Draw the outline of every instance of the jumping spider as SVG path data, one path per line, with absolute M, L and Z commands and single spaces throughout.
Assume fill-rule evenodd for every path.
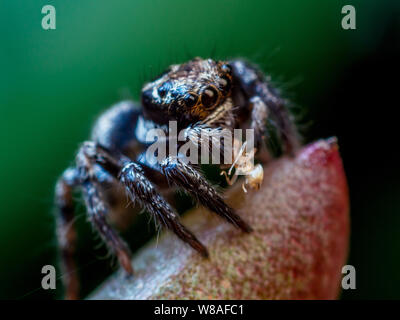
M 230 129 L 247 127 L 254 130 L 256 147 L 259 148 L 266 133 L 266 120 L 271 116 L 277 129 L 285 152 L 291 155 L 298 145 L 297 133 L 286 108 L 286 103 L 269 83 L 267 79 L 257 68 L 242 60 L 222 61 L 196 58 L 186 63 L 172 66 L 156 80 L 145 85 L 141 94 L 141 104 L 128 101 L 120 102 L 101 115 L 94 126 L 90 140 L 82 144 L 76 156 L 76 165 L 65 170 L 56 185 L 55 198 L 57 213 L 57 236 L 61 253 L 62 268 L 65 275 L 66 298 L 73 299 L 78 297 L 79 283 L 75 271 L 73 256 L 75 250 L 76 234 L 74 227 L 74 210 L 73 191 L 78 188 L 83 196 L 90 222 L 122 266 L 129 274 L 133 273 L 129 248 L 109 222 L 115 212 L 126 206 L 126 191 L 132 202 L 147 210 L 162 226 L 170 230 L 204 257 L 208 256 L 207 250 L 191 232 L 180 223 L 178 215 L 159 192 L 172 184 L 194 196 L 202 205 L 214 212 L 244 232 L 251 232 L 251 227 L 228 206 L 214 188 L 200 173 L 194 165 L 181 161 L 179 157 L 167 157 L 161 161 L 151 161 L 143 155 L 148 145 L 145 135 L 148 130 L 154 128 L 165 128 L 171 119 L 177 122 L 178 130 L 190 128 L 194 132 L 211 130 L 223 126 Z

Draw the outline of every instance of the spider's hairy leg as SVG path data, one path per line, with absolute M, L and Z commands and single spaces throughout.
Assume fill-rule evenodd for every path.
M 208 257 L 208 252 L 204 245 L 185 227 L 180 223 L 178 215 L 157 191 L 154 186 L 145 175 L 140 165 L 134 162 L 130 162 L 125 165 L 120 174 L 120 180 L 125 185 L 129 195 L 133 201 L 137 202 L 156 218 L 159 223 L 172 231 L 182 240 L 190 245 L 194 249 L 205 257 Z
M 236 227 L 245 232 L 251 232 L 252 230 L 250 226 L 238 216 L 232 208 L 227 205 L 218 193 L 207 181 L 201 174 L 190 165 L 184 162 L 177 157 L 168 157 L 161 162 L 161 167 L 168 180 L 185 190 L 198 199 L 201 204 L 225 219 Z
M 118 234 L 113 227 L 111 227 L 107 220 L 109 209 L 102 193 L 99 180 L 96 176 L 95 163 L 95 159 L 97 156 L 101 157 L 101 155 L 97 153 L 97 147 L 92 141 L 84 143 L 77 156 L 77 166 L 80 172 L 82 193 L 88 213 L 89 219 L 94 227 L 111 250 L 118 258 L 120 265 L 125 269 L 127 273 L 132 274 L 133 270 L 131 263 L 131 254 L 127 245 Z
M 262 143 L 266 136 L 266 123 L 268 116 L 269 110 L 267 105 L 262 101 L 260 97 L 255 96 L 250 99 L 251 109 L 251 119 L 250 128 L 254 130 L 255 143 L 255 147 L 258 149 L 261 147 Z
M 132 201 L 138 203 L 154 216 L 161 225 L 171 230 L 182 240 L 190 245 L 194 249 L 205 257 L 208 257 L 208 252 L 204 245 L 185 227 L 179 222 L 179 217 L 163 197 L 159 194 L 154 186 L 145 174 L 143 169 L 139 163 L 133 162 L 128 158 L 120 154 L 116 155 L 111 155 L 109 151 L 91 142 L 87 154 L 90 160 L 95 162 L 120 181 L 127 191 Z
M 234 60 L 229 62 L 233 69 L 233 76 L 249 100 L 260 99 L 267 106 L 276 122 L 280 136 L 284 144 L 285 150 L 288 154 L 292 154 L 297 150 L 300 145 L 299 136 L 287 107 L 287 103 L 278 93 L 277 89 L 273 88 L 263 73 L 256 67 L 251 65 L 245 61 L 241 60 Z M 251 102 L 249 106 L 253 106 Z
M 108 208 L 104 200 L 97 182 L 94 180 L 90 179 L 83 182 L 82 187 L 83 195 L 88 212 L 89 219 L 94 227 L 111 250 L 118 258 L 120 264 L 129 274 L 133 274 L 133 269 L 131 263 L 131 254 L 127 245 L 118 234 L 110 225 L 107 220 Z
M 63 282 L 66 289 L 65 299 L 78 299 L 79 285 L 78 277 L 75 271 L 76 269 L 74 258 L 76 243 L 76 232 L 74 224 L 74 207 L 73 192 L 79 183 L 79 172 L 74 168 L 67 168 L 57 182 L 55 188 L 56 224 L 57 226 L 56 233 L 61 255 L 61 268 L 63 276 Z

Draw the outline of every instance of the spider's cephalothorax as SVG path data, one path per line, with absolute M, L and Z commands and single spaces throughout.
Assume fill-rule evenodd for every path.
M 126 205 L 126 193 L 133 203 L 146 210 L 164 227 L 172 231 L 182 240 L 204 256 L 208 256 L 207 248 L 179 221 L 179 216 L 166 200 L 164 191 L 172 185 L 189 193 L 204 206 L 244 232 L 251 232 L 250 226 L 226 204 L 219 194 L 190 161 L 182 161 L 180 155 L 167 155 L 161 159 L 149 158 L 145 153 L 149 145 L 145 135 L 151 128 L 166 131 L 168 144 L 178 143 L 168 135 L 168 122 L 175 120 L 179 129 L 184 129 L 185 136 L 189 141 L 198 133 L 204 132 L 209 135 L 219 132 L 222 127 L 231 130 L 238 128 L 249 128 L 254 130 L 257 150 L 266 150 L 262 143 L 266 130 L 266 121 L 271 119 L 279 134 L 284 150 L 291 155 L 298 146 L 298 139 L 295 128 L 285 107 L 286 103 L 257 68 L 243 60 L 221 61 L 196 58 L 184 64 L 172 66 L 156 80 L 143 86 L 141 104 L 128 101 L 120 102 L 102 114 L 93 128 L 91 139 L 83 143 L 76 156 L 75 166 L 65 170 L 56 185 L 55 198 L 57 213 L 57 234 L 61 254 L 67 298 L 77 298 L 79 287 L 73 256 L 75 250 L 76 236 L 74 225 L 74 210 L 73 191 L 78 188 L 83 196 L 90 222 L 110 249 L 118 258 L 120 264 L 129 273 L 133 273 L 129 249 L 112 225 L 122 227 L 130 220 L 122 218 L 134 215 L 133 207 Z M 194 141 L 199 144 L 203 143 L 202 139 Z M 257 180 L 257 186 L 261 183 L 262 178 Z
M 227 63 L 221 62 L 217 62 L 211 59 L 205 60 L 198 58 L 181 65 L 173 65 L 159 78 L 153 82 L 149 83 L 143 88 L 142 95 L 143 112 L 145 116 L 159 123 L 165 123 L 169 120 L 178 120 L 183 125 L 193 123 L 200 120 L 204 120 L 217 106 L 222 104 L 231 93 L 232 81 L 232 69 Z

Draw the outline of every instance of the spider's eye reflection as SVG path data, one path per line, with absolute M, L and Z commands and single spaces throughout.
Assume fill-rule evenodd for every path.
M 185 95 L 184 100 L 186 106 L 190 108 L 196 105 L 198 100 L 198 96 L 194 94 L 190 93 L 189 93 Z
M 209 86 L 205 88 L 201 95 L 201 101 L 204 107 L 207 108 L 213 108 L 216 103 L 218 99 L 218 94 L 217 90 L 213 87 L 211 86 Z

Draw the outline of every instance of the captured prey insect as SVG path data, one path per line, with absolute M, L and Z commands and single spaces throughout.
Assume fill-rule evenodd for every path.
M 168 124 L 174 120 L 179 131 L 184 130 L 186 139 L 196 144 L 202 144 L 199 133 L 211 136 L 218 133 L 220 128 L 231 130 L 249 127 L 254 133 L 255 147 L 259 149 L 267 132 L 266 121 L 272 119 L 280 138 L 285 153 L 292 154 L 299 146 L 298 134 L 286 106 L 286 102 L 258 68 L 243 60 L 220 61 L 196 58 L 185 63 L 171 66 L 160 77 L 144 86 L 141 93 L 141 103 L 123 101 L 111 107 L 100 116 L 94 126 L 90 140 L 83 143 L 77 153 L 74 166 L 66 169 L 56 184 L 55 195 L 57 218 L 57 233 L 67 299 L 78 299 L 79 283 L 75 268 L 74 255 L 77 237 L 74 224 L 74 207 L 73 192 L 78 189 L 82 194 L 90 222 L 127 273 L 132 274 L 131 254 L 128 246 L 115 229 L 121 225 L 120 218 L 134 215 L 134 206 L 145 209 L 161 226 L 172 231 L 179 238 L 206 258 L 209 252 L 193 233 L 180 223 L 179 216 L 167 200 L 164 190 L 171 189 L 171 185 L 192 195 L 199 203 L 244 232 L 251 232 L 251 227 L 227 204 L 216 190 L 202 175 L 195 164 L 182 160 L 181 155 L 175 156 L 167 155 L 161 160 L 147 157 L 146 152 L 150 146 L 145 134 L 154 129 L 161 130 L 166 133 L 169 146 L 176 147 L 175 143 L 182 145 L 185 141 L 171 142 L 168 136 Z M 262 173 L 255 168 L 247 168 L 249 187 L 256 187 Z M 237 169 L 248 162 L 241 157 L 234 164 Z M 133 205 L 126 205 L 126 193 Z
M 250 152 L 246 152 L 247 141 L 245 141 L 242 146 L 238 140 L 234 140 L 233 143 L 234 160 L 232 164 L 227 173 L 225 170 L 221 171 L 221 175 L 224 175 L 228 184 L 232 185 L 236 182 L 239 175 L 245 175 L 245 180 L 242 184 L 242 188 L 245 193 L 247 193 L 246 185 L 255 190 L 259 190 L 261 186 L 263 179 L 264 173 L 262 165 L 258 164 L 254 165 L 254 157 L 257 150 L 258 149 L 254 148 Z M 235 172 L 231 178 L 232 171 L 235 167 Z

